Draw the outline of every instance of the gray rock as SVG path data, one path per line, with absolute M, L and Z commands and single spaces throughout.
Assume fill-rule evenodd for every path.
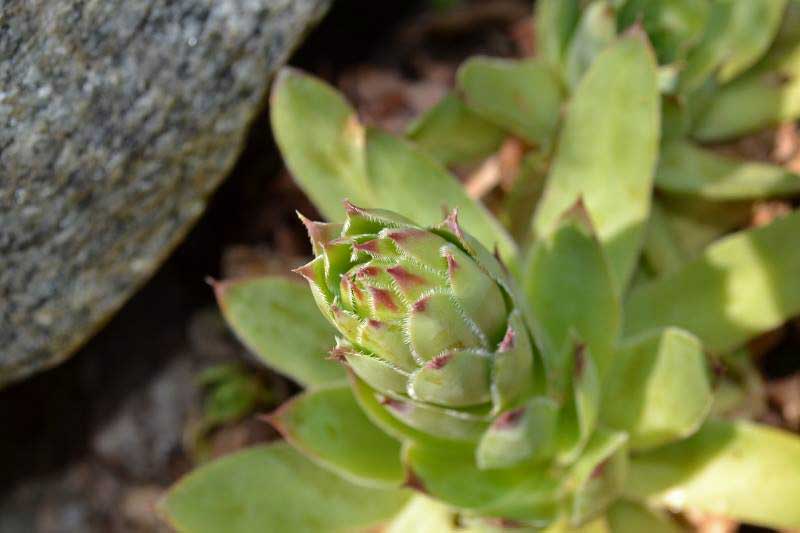
M 240 151 L 248 124 L 263 106 L 270 74 L 284 61 L 306 31 L 326 10 L 330 0 L 1 0 L 0 5 L 0 385 L 60 362 L 86 340 L 158 266 L 204 209 L 206 199 L 230 169 Z

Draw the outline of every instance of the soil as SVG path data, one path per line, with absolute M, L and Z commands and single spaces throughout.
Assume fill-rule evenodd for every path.
M 206 279 L 286 271 L 286 264 L 309 253 L 304 232 L 294 216 L 295 208 L 311 216 L 316 214 L 283 167 L 270 135 L 266 111 L 255 123 L 236 169 L 215 195 L 206 214 L 173 256 L 107 326 L 66 364 L 0 392 L 0 457 L 0 533 L 39 532 L 43 533 L 167 531 L 152 512 L 154 504 L 168 486 L 202 457 L 191 432 L 203 417 L 203 390 L 197 379 L 203 370 L 222 363 L 242 363 L 271 391 L 270 398 L 247 416 L 208 433 L 203 457 L 218 456 L 250 444 L 276 438 L 276 434 L 256 417 L 256 412 L 270 409 L 297 390 L 295 385 L 261 367 L 228 332 L 218 314 Z M 375 2 L 340 0 L 290 63 L 335 83 L 357 108 L 363 121 L 399 133 L 413 117 L 432 105 L 451 88 L 458 63 L 474 53 L 517 58 L 533 54 L 529 1 L 497 0 L 490 2 Z M 768 409 L 760 418 L 796 431 L 800 430 L 800 320 L 763 337 L 751 345 L 768 383 Z M 796 128 L 790 125 L 723 149 L 782 162 L 800 162 Z M 507 166 L 518 159 L 513 141 L 505 145 L 494 162 L 459 173 L 470 190 L 488 201 L 503 190 Z M 706 533 L 736 531 L 736 524 L 706 516 L 688 517 L 695 526 Z M 781 213 L 787 205 L 763 203 L 754 211 L 753 224 L 760 224 Z M 441 9 L 439 4 L 458 4 L 454 9 Z M 758 528 L 742 528 L 738 531 L 766 531 Z

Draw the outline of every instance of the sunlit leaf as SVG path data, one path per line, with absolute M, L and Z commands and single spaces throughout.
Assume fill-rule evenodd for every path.
M 800 191 L 800 174 L 794 173 L 776 165 L 724 156 L 695 145 L 689 141 L 681 140 L 674 140 L 663 145 L 656 173 L 656 186 L 673 193 L 692 194 L 712 200 L 727 200 L 750 199 L 796 194 Z
M 655 59 L 643 35 L 632 35 L 622 39 L 598 56 L 578 87 L 570 104 L 545 192 L 534 218 L 535 233 L 541 237 L 552 232 L 561 214 L 582 197 L 611 264 L 613 277 L 619 292 L 626 286 L 638 257 L 649 211 L 653 174 L 657 158 L 659 135 L 659 103 Z
M 323 466 L 359 484 L 399 486 L 405 478 L 400 459 L 400 444 L 370 422 L 356 402 L 348 384 L 306 391 L 286 403 L 270 417 L 270 422 L 275 425 L 290 443 Z
M 327 359 L 327 353 L 333 344 L 335 330 L 322 316 L 307 286 L 281 277 L 263 277 L 217 283 L 215 289 L 220 307 L 227 322 L 240 339 L 267 365 L 306 386 L 322 384 L 344 379 L 345 375 L 340 365 Z
M 408 491 L 375 489 L 356 486 L 314 464 L 284 442 L 256 447 L 223 458 L 194 471 L 174 485 L 161 504 L 161 511 L 176 530 L 188 533 L 251 533 L 259 531 L 288 531 L 300 533 L 316 533 L 363 529 L 389 520 L 403 507 L 410 495 Z
M 337 91 L 324 82 L 294 69 L 284 68 L 279 73 L 274 83 L 270 100 L 270 108 L 272 129 L 285 161 L 294 178 L 324 216 L 330 221 L 340 221 L 345 217 L 341 200 L 348 198 L 359 205 L 374 206 L 377 201 L 368 182 L 364 147 L 365 143 L 365 132 L 354 111 Z
M 614 365 L 605 384 L 601 413 L 602 419 L 608 426 L 629 433 L 631 449 L 649 448 L 687 437 L 698 429 L 708 413 L 712 399 L 706 358 L 699 340 L 687 332 L 669 327 L 661 332 L 653 332 L 626 343 L 620 348 Z
M 367 134 L 367 157 L 370 180 L 380 198 L 379 207 L 395 211 L 423 225 L 431 225 L 442 221 L 444 208 L 458 208 L 459 221 L 475 237 L 490 250 L 497 246 L 504 260 L 515 261 L 516 246 L 497 220 L 479 203 L 468 197 L 461 184 L 436 161 L 409 142 L 377 130 L 370 129 Z
M 677 510 L 694 509 L 748 523 L 770 527 L 791 529 L 800 527 L 800 506 L 796 505 L 800 498 L 800 437 L 787 432 L 746 422 L 709 421 L 693 437 L 632 457 L 626 492 L 632 499 L 645 499 Z
M 556 230 L 550 235 L 538 241 L 527 258 L 523 276 L 523 287 L 531 307 L 531 319 L 534 325 L 534 334 L 543 349 L 545 362 L 551 372 L 562 372 L 561 364 L 550 361 L 553 356 L 562 352 L 573 331 L 588 345 L 602 373 L 609 367 L 621 325 L 621 306 L 607 261 L 582 204 L 578 204 L 563 216 Z
M 493 153 L 500 145 L 506 134 L 500 127 L 483 118 L 470 109 L 455 94 L 449 94 L 410 125 L 406 136 L 444 165 L 473 163 Z
M 510 131 L 533 144 L 546 146 L 550 143 L 560 119 L 562 92 L 552 66 L 538 59 L 512 60 L 476 57 L 467 60 L 458 70 L 458 87 L 467 104 L 486 119 Z
M 702 109 L 695 120 L 692 134 L 695 138 L 705 141 L 714 141 L 728 139 L 771 126 L 795 119 L 800 115 L 800 41 L 771 50 L 765 58 L 757 66 L 718 90 Z
M 763 227 L 737 233 L 712 245 L 699 257 L 678 270 L 641 287 L 632 292 L 625 306 L 625 332 L 629 335 L 669 326 L 677 326 L 698 335 L 707 349 L 717 352 L 727 352 L 741 345 L 749 339 L 776 327 L 800 311 L 800 247 L 787 244 L 796 242 L 800 231 L 800 212 L 795 212 Z
M 617 36 L 615 11 L 608 1 L 602 0 L 595 0 L 582 10 L 582 14 L 574 33 L 568 49 L 565 61 L 565 77 L 570 87 L 574 89 L 594 60 L 601 52 L 615 41 Z
M 611 530 L 615 533 L 680 533 L 687 531 L 682 527 L 665 513 L 631 501 L 619 500 L 607 511 L 607 519 Z

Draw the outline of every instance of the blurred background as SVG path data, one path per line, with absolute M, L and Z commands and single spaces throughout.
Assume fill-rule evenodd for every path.
M 6 385 L 0 392 L 0 533 L 166 531 L 152 510 L 165 488 L 194 465 L 251 444 L 276 438 L 274 431 L 255 416 L 276 406 L 296 390 L 295 385 L 261 367 L 227 331 L 205 279 L 284 273 L 303 262 L 310 251 L 295 209 L 313 218 L 314 210 L 284 169 L 272 139 L 262 90 L 252 101 L 251 116 L 240 122 L 241 142 L 231 147 L 236 162 L 213 193 L 198 220 L 171 253 L 167 244 L 161 254 L 167 258 L 116 314 L 109 312 L 107 323 L 63 364 Z M 458 1 L 448 0 L 366 2 L 362 0 L 337 0 L 316 27 L 298 31 L 303 40 L 288 62 L 336 85 L 356 107 L 364 123 L 401 133 L 412 118 L 433 105 L 452 87 L 457 65 L 472 54 L 522 58 L 532 54 L 531 2 L 527 0 Z M 800 343 L 800 324 L 795 323 L 761 338 L 751 346 L 769 383 L 767 421 L 797 430 L 800 426 L 800 370 L 797 359 L 784 356 Z M 726 149 L 762 159 L 775 159 L 800 171 L 800 144 L 794 125 L 750 137 Z M 460 173 L 468 188 L 491 205 L 501 173 L 471 168 Z M 709 517 L 697 517 L 697 526 L 707 532 L 735 532 L 737 525 Z M 3 3 L 0 14 L 0 40 L 8 48 L 10 31 L 2 16 L 13 17 L 21 7 Z M 753 211 L 754 225 L 787 207 L 771 201 Z

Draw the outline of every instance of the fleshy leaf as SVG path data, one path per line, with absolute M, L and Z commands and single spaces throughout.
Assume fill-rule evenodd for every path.
M 406 136 L 444 165 L 473 163 L 491 154 L 499 147 L 505 136 L 501 128 L 477 114 L 467 106 L 454 94 L 449 94 L 411 124 L 407 132 Z
M 382 490 L 357 486 L 317 466 L 285 443 L 276 443 L 265 446 L 259 446 L 227 456 L 194 471 L 174 485 L 160 506 L 161 512 L 176 530 L 197 533 L 251 533 L 255 531 L 274 530 L 314 533 L 329 532 L 367 528 L 390 519 L 405 505 L 410 495 L 406 490 Z
M 554 452 L 554 444 L 558 405 L 549 398 L 536 397 L 529 400 L 522 406 L 500 414 L 482 437 L 476 452 L 477 465 L 480 469 L 509 467 L 526 460 L 535 462 L 545 459 Z
M 463 407 L 482 404 L 490 401 L 490 361 L 486 354 L 475 351 L 465 350 L 456 350 L 442 355 L 430 361 L 415 372 L 409 384 L 409 393 L 412 397 L 421 401 L 452 407 Z
M 698 429 L 708 413 L 712 400 L 706 359 L 699 340 L 687 332 L 674 328 L 669 328 L 661 332 L 654 332 L 624 344 L 619 350 L 615 364 L 608 376 L 604 388 L 602 418 L 608 426 L 629 433 L 631 449 L 639 449 L 657 446 L 688 436 Z
M 709 2 L 705 0 L 627 0 L 621 8 L 618 17 L 619 27 L 624 30 L 637 21 L 641 21 L 656 51 L 660 64 L 667 64 L 684 58 L 688 50 L 702 38 L 709 14 Z
M 398 486 L 402 483 L 404 475 L 400 459 L 400 444 L 387 435 L 368 420 L 355 400 L 349 386 L 345 384 L 308 391 L 290 400 L 269 417 L 270 421 L 291 444 L 320 465 L 360 485 L 379 486 Z
M 686 530 L 664 512 L 648 508 L 644 505 L 626 500 L 619 500 L 610 507 L 607 512 L 607 519 L 611 529 L 615 533 L 686 533 Z
M 746 422 L 708 421 L 697 433 L 690 438 L 632 457 L 630 473 L 627 479 L 626 494 L 633 499 L 643 499 L 678 510 L 694 509 L 748 523 L 781 529 L 800 528 L 800 506 L 796 505 L 800 498 L 800 438 L 787 432 Z
M 416 443 L 411 443 L 404 446 L 404 457 L 408 470 L 410 486 L 422 492 L 459 508 L 475 511 L 478 515 L 499 517 L 534 525 L 546 525 L 556 517 L 559 509 L 560 497 L 558 476 L 537 465 L 521 465 L 517 468 L 505 469 L 479 470 L 475 464 L 474 455 L 471 450 L 465 450 L 426 446 Z
M 469 106 L 486 119 L 512 132 L 516 135 L 535 145 L 549 145 L 560 119 L 560 108 L 562 100 L 561 88 L 551 66 L 537 59 L 511 61 L 503 59 L 478 57 L 469 59 L 462 65 L 458 72 L 458 86 Z
M 757 199 L 766 197 L 792 195 L 800 192 L 800 174 L 791 172 L 779 166 L 766 163 L 744 160 L 721 155 L 695 145 L 687 140 L 674 140 L 663 145 L 655 179 L 658 188 L 674 193 L 691 194 L 712 200 L 724 200 Z
M 331 221 L 341 221 L 344 216 L 341 200 L 348 198 L 362 205 L 378 205 L 377 199 L 372 193 L 368 182 L 365 151 L 365 132 L 354 111 L 337 91 L 322 81 L 291 68 L 284 68 L 279 72 L 272 89 L 270 110 L 272 127 L 277 143 L 286 162 L 296 181 L 325 217 Z
M 353 394 L 359 405 L 371 422 L 385 432 L 398 440 L 418 440 L 424 442 L 435 441 L 435 437 L 421 432 L 404 423 L 388 412 L 386 406 L 380 402 L 386 397 L 373 389 L 366 383 L 351 372 L 350 379 Z
M 602 375 L 612 362 L 614 346 L 621 328 L 621 306 L 606 259 L 582 203 L 578 203 L 564 215 L 553 233 L 537 242 L 526 261 L 524 277 L 524 290 L 531 307 L 530 314 L 538 344 L 542 347 L 545 363 L 550 374 L 563 372 L 563 365 L 552 359 L 563 352 L 566 341 L 570 341 L 570 333 L 573 329 L 589 346 Z
M 488 249 L 498 247 L 504 259 L 513 262 L 516 258 L 516 246 L 497 220 L 480 204 L 469 198 L 460 183 L 436 161 L 409 142 L 376 130 L 367 130 L 367 159 L 370 178 L 376 191 L 380 192 L 380 206 L 405 215 L 422 225 L 433 225 L 441 220 L 443 207 L 457 208 L 461 222 Z
M 302 284 L 280 277 L 263 277 L 259 278 L 229 281 L 216 284 L 215 289 L 220 307 L 228 323 L 240 339 L 267 365 L 306 386 L 323 384 L 345 379 L 345 375 L 340 365 L 325 358 L 332 345 L 335 329 L 324 319 L 307 287 Z
M 605 0 L 595 0 L 582 10 L 582 14 L 571 40 L 567 53 L 565 63 L 565 78 L 571 88 L 575 88 L 596 57 L 617 39 L 615 9 Z
M 456 513 L 452 508 L 424 495 L 415 494 L 403 509 L 382 531 L 388 533 L 465 533 L 463 528 L 458 525 Z
M 639 255 L 645 225 L 649 211 L 653 174 L 657 158 L 659 131 L 659 100 L 655 59 L 644 37 L 638 34 L 626 37 L 609 47 L 597 57 L 576 90 L 561 132 L 558 149 L 543 196 L 534 218 L 534 232 L 541 237 L 550 234 L 555 228 L 562 213 L 582 197 L 609 259 L 614 280 L 619 292 L 624 289 Z
M 627 449 L 627 435 L 622 432 L 612 432 L 601 428 L 597 430 L 587 444 L 585 449 L 572 468 L 568 482 L 574 491 L 570 519 L 572 524 L 581 524 L 601 513 L 608 505 L 616 499 L 622 489 L 628 466 Z
M 794 212 L 763 227 L 736 233 L 713 244 L 700 256 L 677 271 L 639 287 L 631 293 L 625 307 L 625 331 L 628 336 L 663 327 L 678 326 L 697 335 L 708 350 L 721 353 L 733 350 L 751 338 L 781 325 L 784 321 L 800 312 L 800 246 L 794 245 L 800 232 L 800 212 Z
M 717 141 L 731 138 L 796 119 L 800 114 L 800 41 L 771 50 L 765 58 L 752 69 L 719 89 L 703 108 L 694 121 L 692 136 L 702 141 Z
M 536 49 L 538 53 L 553 65 L 560 65 L 565 57 L 567 48 L 572 36 L 579 18 L 580 6 L 579 0 L 538 0 L 535 5 L 535 25 Z
M 728 46 L 724 60 L 721 64 L 717 76 L 718 80 L 722 83 L 729 81 L 753 65 L 766 51 L 777 33 L 787 1 L 783 0 L 749 0 L 745 2 L 731 2 L 733 10 L 730 22 L 731 28 L 727 42 Z
M 560 413 L 557 430 L 559 453 L 558 459 L 562 463 L 567 464 L 573 462 L 584 449 L 597 425 L 601 400 L 601 385 L 596 366 L 589 350 L 581 343 L 565 346 L 567 353 L 571 353 L 571 364 L 567 369 L 571 371 L 568 377 L 569 390 L 567 388 L 564 406 Z

